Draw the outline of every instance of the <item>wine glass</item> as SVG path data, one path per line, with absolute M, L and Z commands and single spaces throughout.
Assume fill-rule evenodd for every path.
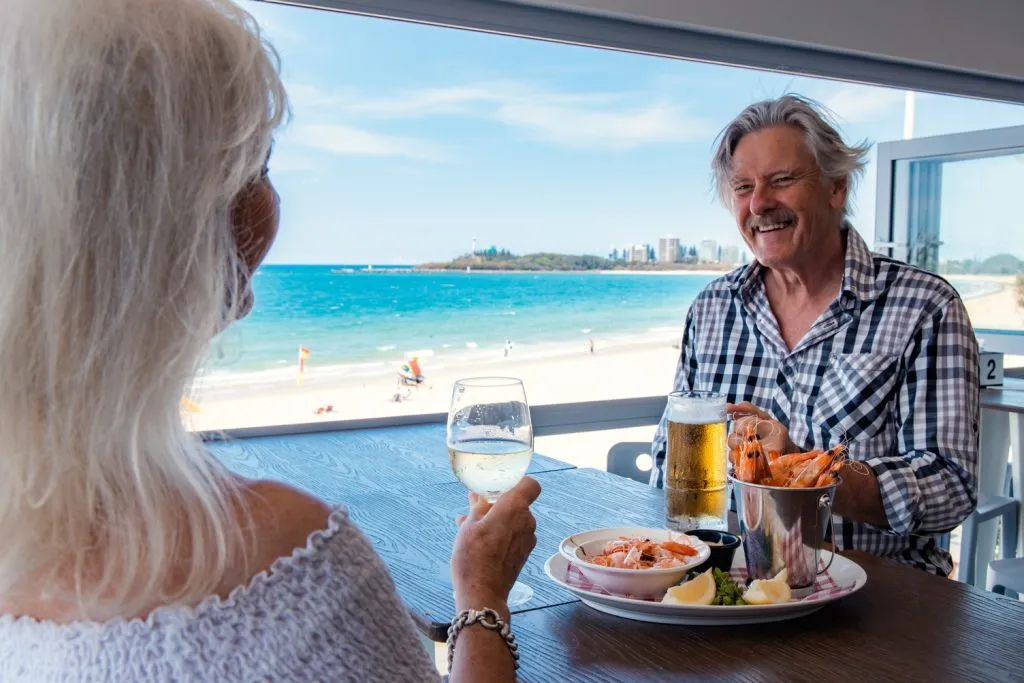
M 494 503 L 502 493 L 514 487 L 526 473 L 533 453 L 534 441 L 530 412 L 522 380 L 513 378 L 482 377 L 462 379 L 455 382 L 448 416 L 446 440 L 452 469 L 456 477 L 471 491 Z M 509 608 L 520 606 L 533 597 L 533 589 L 517 581 L 508 598 Z

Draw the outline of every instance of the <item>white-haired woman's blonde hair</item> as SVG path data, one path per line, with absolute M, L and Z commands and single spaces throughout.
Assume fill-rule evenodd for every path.
M 259 175 L 286 104 L 276 56 L 249 15 L 226 0 L 5 0 L 0 27 L 0 480 L 0 597 L 26 585 L 36 594 L 74 599 L 90 618 L 141 611 L 158 603 L 191 603 L 212 592 L 247 553 L 237 486 L 182 423 L 179 404 L 216 334 L 237 315 L 248 284 L 230 223 L 233 201 Z

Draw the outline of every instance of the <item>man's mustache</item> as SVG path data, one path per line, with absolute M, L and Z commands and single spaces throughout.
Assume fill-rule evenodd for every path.
M 778 209 L 762 215 L 750 215 L 745 222 L 746 229 L 755 229 L 773 225 L 785 222 L 795 222 L 797 218 L 795 213 L 787 209 Z

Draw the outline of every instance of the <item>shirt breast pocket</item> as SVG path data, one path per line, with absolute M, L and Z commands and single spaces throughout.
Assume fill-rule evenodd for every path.
M 822 379 L 815 407 L 818 422 L 829 431 L 841 434 L 852 441 L 876 436 L 883 430 L 892 411 L 892 405 L 898 381 L 899 356 L 879 354 L 855 353 L 834 355 Z

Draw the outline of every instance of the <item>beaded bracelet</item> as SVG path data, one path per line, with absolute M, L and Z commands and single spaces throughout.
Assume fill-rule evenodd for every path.
M 450 671 L 453 663 L 455 643 L 459 633 L 464 627 L 477 623 L 489 630 L 494 631 L 503 637 L 513 658 L 515 670 L 519 669 L 519 656 L 517 642 L 508 625 L 498 614 L 495 610 L 488 608 L 480 610 L 471 609 L 460 612 L 452 622 L 448 630 L 447 648 L 448 652 L 448 666 Z

